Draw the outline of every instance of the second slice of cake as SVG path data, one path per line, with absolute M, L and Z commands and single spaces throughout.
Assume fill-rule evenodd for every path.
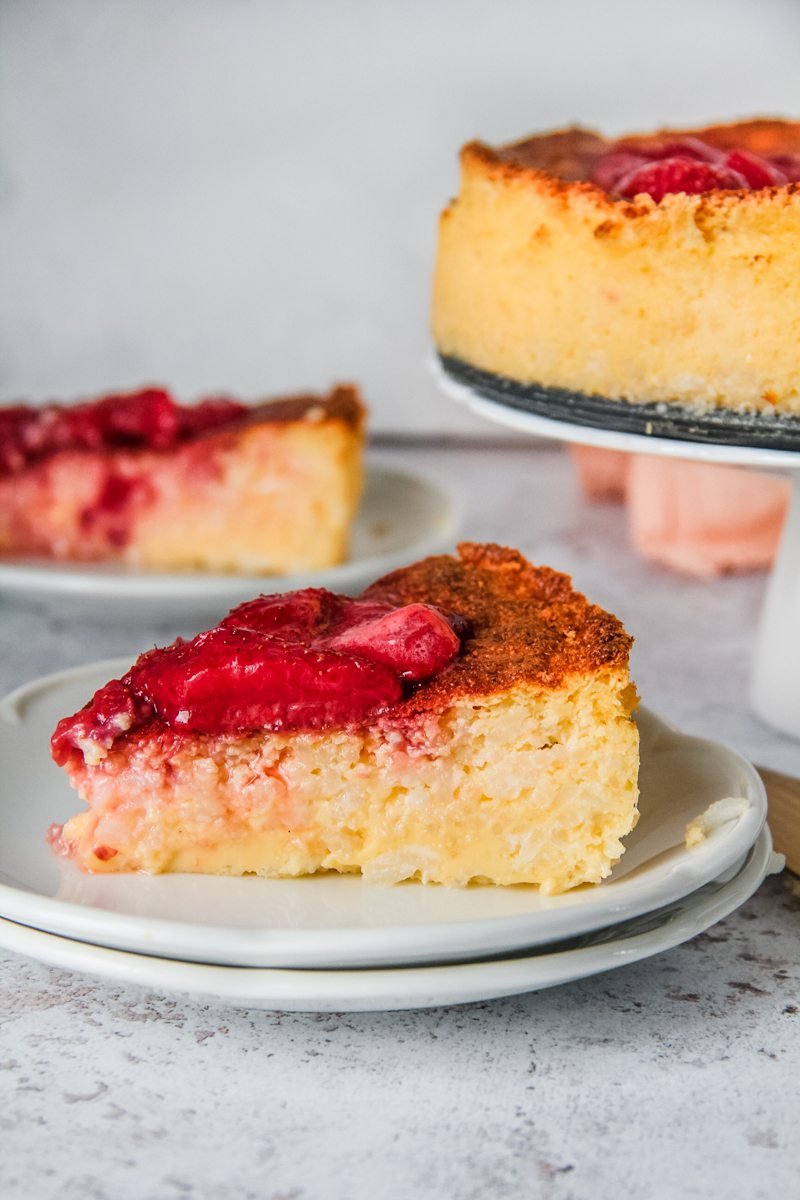
M 505 884 L 531 883 L 548 893 L 602 880 L 624 851 L 622 840 L 637 820 L 638 733 L 631 716 L 636 697 L 628 675 L 629 638 L 618 620 L 573 591 L 569 578 L 495 545 L 464 544 L 457 555 L 426 559 L 383 578 L 355 601 L 319 589 L 259 598 L 233 611 L 215 630 L 142 656 L 125 676 L 106 685 L 82 710 L 58 724 L 52 752 L 89 808 L 50 832 L 55 849 L 89 870 L 283 875 L 361 871 L 369 881 L 388 883 L 409 879 L 459 885 L 477 881 Z
M 364 408 L 354 386 L 338 386 L 326 395 L 298 395 L 249 407 L 226 399 L 211 399 L 192 406 L 178 405 L 166 391 L 153 388 L 82 404 L 0 409 L 0 553 L 41 555 L 58 560 L 115 562 L 142 569 L 284 574 L 335 566 L 346 556 L 351 523 L 361 495 Z

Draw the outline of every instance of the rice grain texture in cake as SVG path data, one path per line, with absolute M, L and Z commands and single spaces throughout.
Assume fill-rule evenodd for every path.
M 300 395 L 248 407 L 227 399 L 211 399 L 192 406 L 179 406 L 165 390 L 152 388 L 74 406 L 18 407 L 0 409 L 0 554 L 36 555 L 63 561 L 109 561 L 149 570 L 198 570 L 260 574 L 282 574 L 328 567 L 343 561 L 347 551 L 350 527 L 361 494 L 364 408 L 354 386 L 338 386 L 326 395 Z
M 623 852 L 623 839 L 637 820 L 638 733 L 631 715 L 637 697 L 627 671 L 631 640 L 617 619 L 575 593 L 567 576 L 528 563 L 518 552 L 490 545 L 464 544 L 457 555 L 425 559 L 379 580 L 356 601 L 317 589 L 253 600 L 197 639 L 144 655 L 124 678 L 108 683 L 80 712 L 61 721 L 53 737 L 53 752 L 88 808 L 50 833 L 55 849 L 90 871 L 172 871 L 291 876 L 324 871 L 359 872 L 376 884 L 412 879 L 445 884 L 535 884 L 548 894 L 604 879 Z
M 609 141 L 586 129 L 573 128 L 494 148 L 476 141 L 462 149 L 460 193 L 441 216 L 433 301 L 433 333 L 438 352 L 455 371 L 475 369 L 501 381 L 637 404 L 664 403 L 702 410 L 800 416 L 800 123 L 756 120 L 689 131 L 666 130 Z

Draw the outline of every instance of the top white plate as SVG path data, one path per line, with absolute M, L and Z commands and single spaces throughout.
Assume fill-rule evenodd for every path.
M 328 875 L 292 880 L 198 876 L 87 875 L 53 857 L 44 839 L 49 823 L 63 821 L 80 806 L 64 775 L 50 760 L 47 742 L 58 718 L 79 708 L 97 687 L 129 666 L 128 661 L 100 664 L 44 678 L 17 691 L 0 704 L 0 916 L 43 930 L 109 947 L 192 961 L 232 965 L 334 968 L 440 962 L 493 955 L 579 935 L 667 905 L 733 869 L 752 846 L 766 818 L 766 795 L 758 775 L 746 761 L 721 745 L 679 734 L 644 709 L 638 718 L 642 737 L 641 820 L 627 840 L 627 852 L 606 883 L 547 898 L 529 887 L 451 889 L 410 884 L 391 887 L 367 886 L 359 877 Z M 685 825 L 719 799 L 738 797 L 743 802 L 697 847 L 688 851 L 684 842 Z
M 465 383 L 450 376 L 437 358 L 431 357 L 430 368 L 441 391 L 453 399 L 465 404 L 478 415 L 493 422 L 533 436 L 612 450 L 749 467 L 800 470 L 800 455 L 798 451 L 688 441 L 624 432 L 609 428 L 594 428 L 541 416 L 514 408 L 484 396 Z
M 0 558 L 0 592 L 20 594 L 41 601 L 57 602 L 61 612 L 71 602 L 84 613 L 88 604 L 94 604 L 109 616 L 139 621 L 172 614 L 188 620 L 221 615 L 231 607 L 262 592 L 279 592 L 313 586 L 354 593 L 384 574 L 428 554 L 451 548 L 458 531 L 460 517 L 455 499 L 429 481 L 412 474 L 380 466 L 367 466 L 364 497 L 352 529 L 350 559 L 338 567 L 289 576 L 250 576 L 193 572 L 170 573 L 148 572 L 113 564 L 70 564 L 30 558 Z

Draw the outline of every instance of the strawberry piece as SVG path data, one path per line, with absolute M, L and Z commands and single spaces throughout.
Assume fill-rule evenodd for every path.
M 61 722 L 52 740 L 52 753 L 61 766 L 75 748 L 100 759 L 119 735 L 155 716 L 174 729 L 216 734 L 261 729 L 316 729 L 353 724 L 402 700 L 405 686 L 433 677 L 456 657 L 467 628 L 462 618 L 422 603 L 399 606 L 382 601 L 352 599 L 321 589 L 310 588 L 286 594 L 260 597 L 233 610 L 215 629 L 142 655 L 123 679 L 110 683 L 78 714 Z
M 769 162 L 778 170 L 783 174 L 787 182 L 796 182 L 800 181 L 800 154 L 788 154 L 784 155 L 771 156 Z
M 225 399 L 211 399 L 192 406 L 180 407 L 164 389 L 150 388 L 133 393 L 107 396 L 98 400 L 73 406 L 49 405 L 40 407 L 16 406 L 0 410 L 0 471 L 15 471 L 42 457 L 66 449 L 95 450 L 103 448 L 118 448 L 168 450 L 180 442 L 237 420 L 248 411 L 247 406 Z
M 618 182 L 649 161 L 643 153 L 635 152 L 625 149 L 618 149 L 610 152 L 598 161 L 592 177 L 593 181 L 609 192 L 616 191 Z
M 433 675 L 457 654 L 461 641 L 454 629 L 455 618 L 440 612 L 431 606 L 419 603 L 398 608 L 382 601 L 351 600 L 322 589 L 310 588 L 283 595 L 264 596 L 238 607 L 221 624 L 223 628 L 257 631 L 288 643 L 301 643 L 321 649 L 334 649 L 389 666 L 403 678 L 418 681 Z
M 738 189 L 747 188 L 747 181 L 741 174 L 726 167 L 696 160 L 674 157 L 652 162 L 636 169 L 618 183 L 618 192 L 629 199 L 640 194 L 647 194 L 658 203 L 666 194 L 677 193 L 697 194 L 716 189 Z
M 778 155 L 767 159 L 744 149 L 734 149 L 728 152 L 709 145 L 698 138 L 687 137 L 665 141 L 622 142 L 614 147 L 597 162 L 592 179 L 609 192 L 616 192 L 628 198 L 645 192 L 658 201 L 669 193 L 681 192 L 695 194 L 714 189 L 747 188 L 756 190 L 800 180 L 800 155 Z
M 281 637 L 287 641 L 310 643 L 314 638 L 327 629 L 340 615 L 348 599 L 322 588 L 308 588 L 288 593 L 275 595 L 263 595 L 236 608 L 220 623 L 221 627 L 256 631 Z
M 622 181 L 640 167 L 663 160 L 676 158 L 719 165 L 724 161 L 724 153 L 696 138 L 687 137 L 668 141 L 628 142 L 617 145 L 602 157 L 596 165 L 592 179 L 607 191 L 619 191 Z
M 301 643 L 290 643 L 251 630 L 218 628 L 158 657 L 135 665 L 130 675 L 133 689 L 152 704 L 156 713 L 175 729 L 228 733 L 251 729 L 317 729 L 332 724 L 348 724 L 398 701 L 403 693 L 399 679 L 388 667 L 331 651 L 317 650 Z
M 147 389 L 142 391 L 121 397 L 110 396 L 93 406 L 89 406 L 105 444 L 138 446 L 142 445 L 157 449 L 171 447 L 178 439 L 178 406 L 168 393 L 162 389 Z
M 324 645 L 331 649 L 344 650 L 369 660 L 389 666 L 402 677 L 417 682 L 435 675 L 455 657 L 460 647 L 460 640 L 446 616 L 432 606 L 416 603 L 389 612 L 375 619 L 363 621 L 344 629 L 325 640 Z
M 144 698 L 136 696 L 129 686 L 126 678 L 122 680 L 113 680 L 97 691 L 92 699 L 77 713 L 60 721 L 51 739 L 52 757 L 59 766 L 65 765 L 74 750 L 79 749 L 89 761 L 90 757 L 101 758 L 122 734 L 143 724 L 152 714 L 152 708 Z
M 709 145 L 698 138 L 687 136 L 683 138 L 670 140 L 665 142 L 648 144 L 647 149 L 643 152 L 649 160 L 656 161 L 671 158 L 686 158 L 714 164 L 720 164 L 724 161 L 725 152 Z
M 156 449 L 166 449 L 177 440 L 178 427 L 177 406 L 168 393 L 161 389 L 146 389 L 132 394 L 108 396 L 98 401 L 55 410 L 50 435 L 53 448 L 67 447 L 74 448 L 95 449 L 105 446 L 149 446 Z
M 787 176 L 773 163 L 759 156 L 740 149 L 735 149 L 729 153 L 725 159 L 725 166 L 743 176 L 752 189 L 779 186 L 787 182 Z

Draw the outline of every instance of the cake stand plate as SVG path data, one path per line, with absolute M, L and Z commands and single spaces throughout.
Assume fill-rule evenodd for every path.
M 750 700 L 757 715 L 773 727 L 800 740 L 800 419 L 766 420 L 755 440 L 763 444 L 741 444 L 754 420 L 732 415 L 726 425 L 722 417 L 703 418 L 682 409 L 671 415 L 664 405 L 648 405 L 649 417 L 631 416 L 631 406 L 598 398 L 514 385 L 495 376 L 435 357 L 431 367 L 441 390 L 482 417 L 526 434 L 600 448 L 788 473 L 792 481 L 791 502 L 778 556 L 769 583 L 757 641 Z M 708 440 L 716 429 L 720 441 Z

